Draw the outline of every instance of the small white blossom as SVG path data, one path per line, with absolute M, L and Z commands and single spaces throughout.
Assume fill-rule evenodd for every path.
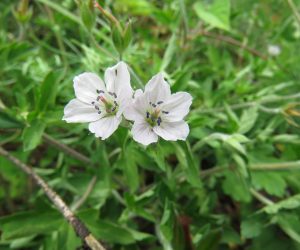
M 268 51 L 269 55 L 274 56 L 278 56 L 281 52 L 281 48 L 277 45 L 268 45 Z
M 150 80 L 145 87 L 145 91 L 139 90 L 136 91 L 133 104 L 126 108 L 124 115 L 126 119 L 134 121 L 132 129 L 133 139 L 140 143 L 147 145 L 158 141 L 158 136 L 159 136 L 166 140 L 176 141 L 177 140 L 185 140 L 189 133 L 189 126 L 183 119 L 188 114 L 192 99 L 191 95 L 185 92 L 178 92 L 172 95 L 171 93 L 169 84 L 164 80 L 163 76 L 160 72 Z
M 64 110 L 64 115 L 63 119 L 69 123 L 89 123 L 89 130 L 97 136 L 104 140 L 110 136 L 118 127 L 122 119 L 122 114 L 127 105 L 131 102 L 131 97 L 133 92 L 130 83 L 130 75 L 128 71 L 127 66 L 124 62 L 119 62 L 118 64 L 106 70 L 104 75 L 105 83 L 94 73 L 84 73 L 77 76 L 73 79 L 76 98 L 70 101 L 66 106 Z

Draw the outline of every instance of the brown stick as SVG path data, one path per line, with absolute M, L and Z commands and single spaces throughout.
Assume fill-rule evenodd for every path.
M 254 49 L 249 47 L 245 45 L 241 42 L 230 37 L 212 33 L 209 32 L 204 30 L 200 30 L 200 31 L 197 32 L 197 31 L 190 36 L 189 35 L 189 39 L 193 39 L 197 37 L 198 36 L 204 36 L 221 41 L 225 42 L 232 45 L 242 48 L 242 49 L 247 51 L 252 54 L 259 57 L 264 60 L 267 60 L 268 58 L 267 56 Z
M 35 173 L 31 167 L 25 164 L 18 159 L 13 156 L 7 151 L 0 146 L 0 154 L 6 158 L 14 164 L 20 169 L 24 172 L 28 174 L 36 183 L 36 184 L 40 186 L 51 201 L 70 224 L 74 229 L 77 235 L 93 250 L 106 250 L 96 239 L 90 232 L 86 226 L 77 218 L 66 204 L 58 194 L 48 186 L 48 185 L 40 176 Z

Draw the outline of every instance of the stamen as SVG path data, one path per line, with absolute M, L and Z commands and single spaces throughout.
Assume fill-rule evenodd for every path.
M 147 120 L 150 116 L 150 114 L 147 110 L 146 115 Z
M 111 111 L 114 112 L 116 109 L 116 107 L 114 106 Z
M 118 106 L 118 104 L 115 100 L 114 102 L 115 106 Z
M 109 95 L 113 96 L 115 95 L 111 92 L 107 92 L 109 93 Z
M 157 125 L 160 126 L 161 122 L 162 122 L 161 117 L 158 117 L 157 121 Z
M 106 93 L 102 90 L 98 90 L 97 88 L 96 92 L 99 94 L 102 93 Z
M 114 97 L 117 98 L 117 97 L 116 93 L 113 93 Z
M 166 114 L 170 114 L 169 113 L 168 111 L 162 111 L 162 113 Z
M 95 109 L 98 110 L 99 110 L 99 106 L 95 106 Z
M 101 114 L 101 111 L 98 111 L 98 114 Z
M 159 101 L 158 103 L 157 101 L 157 105 L 159 105 L 163 103 L 163 101 Z
M 93 105 L 96 103 L 93 101 L 90 103 Z
M 105 104 L 107 104 L 107 100 L 102 96 L 99 96 L 99 99 Z
M 117 77 L 117 69 L 115 69 L 115 74 Z
M 154 109 L 157 105 L 153 103 L 152 102 L 152 107 L 154 107 Z

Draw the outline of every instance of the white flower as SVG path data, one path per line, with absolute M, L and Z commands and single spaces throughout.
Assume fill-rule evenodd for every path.
M 277 56 L 281 53 L 281 49 L 280 46 L 276 45 L 268 45 L 268 53 L 272 56 Z
M 101 137 L 103 140 L 109 137 L 118 127 L 122 119 L 122 113 L 131 100 L 132 94 L 133 92 L 130 83 L 130 75 L 128 71 L 127 66 L 124 62 L 119 62 L 118 64 L 106 70 L 104 75 L 105 83 L 94 73 L 84 73 L 79 75 L 74 78 L 74 87 L 76 98 L 70 101 L 66 106 L 64 110 L 64 115 L 63 119 L 69 123 L 89 123 L 89 130 L 97 137 Z
M 132 105 L 126 108 L 124 115 L 126 119 L 134 121 L 132 129 L 133 139 L 140 143 L 147 145 L 158 141 L 158 136 L 159 136 L 166 140 L 176 141 L 177 140 L 185 140 L 189 133 L 189 126 L 183 119 L 188 114 L 192 99 L 191 95 L 185 92 L 178 92 L 172 95 L 171 93 L 169 84 L 164 80 L 163 76 L 160 72 L 150 80 L 145 87 L 145 91 L 137 90 L 135 94 L 135 98 Z

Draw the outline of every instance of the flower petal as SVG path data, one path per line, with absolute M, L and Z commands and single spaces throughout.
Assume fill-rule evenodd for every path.
M 152 79 L 146 84 L 145 89 L 145 93 L 149 92 L 149 97 L 151 102 L 154 103 L 167 100 L 171 95 L 170 86 L 164 79 L 162 73 L 160 73 L 152 77 Z
M 133 135 L 133 139 L 138 142 L 146 146 L 150 144 L 158 141 L 158 136 L 153 132 L 151 127 L 145 121 L 143 122 L 135 122 L 133 126 L 131 131 Z
M 137 97 L 132 101 L 130 105 L 127 105 L 125 109 L 124 110 L 124 115 L 126 119 L 134 121 L 144 121 L 146 116 L 146 112 L 149 105 L 149 102 L 148 97 L 149 93 L 143 93 L 140 91 L 139 90 Z
M 119 100 L 126 98 L 131 98 L 133 93 L 133 91 L 130 84 L 130 76 L 127 65 L 123 62 L 121 61 L 116 65 L 107 69 L 105 72 L 105 81 L 107 88 L 108 92 L 113 92 L 117 94 Z
M 79 75 L 74 78 L 74 88 L 76 97 L 81 101 L 90 104 L 91 102 L 96 100 L 97 96 L 97 90 L 105 90 L 105 86 L 101 78 L 96 75 L 96 74 L 88 72 Z
M 157 126 L 153 128 L 154 132 L 161 137 L 166 140 L 174 141 L 179 140 L 186 140 L 187 137 L 189 133 L 189 127 L 187 123 L 183 121 L 180 121 L 176 122 L 162 122 L 160 126 Z
M 121 117 L 111 116 L 107 117 L 104 117 L 97 121 L 93 122 L 89 124 L 89 130 L 93 133 L 94 133 L 96 137 L 101 137 L 102 140 L 104 140 L 111 136 L 113 132 L 115 132 L 119 125 L 122 119 Z
M 179 121 L 183 119 L 188 113 L 190 107 L 192 103 L 192 97 L 189 93 L 185 92 L 178 92 L 176 93 L 171 95 L 171 97 L 164 103 L 161 105 L 162 110 L 168 112 L 168 114 L 163 115 L 163 120 L 172 121 Z
M 84 122 L 92 122 L 97 120 L 101 118 L 103 114 L 98 114 L 98 111 L 91 105 L 84 103 L 77 99 L 73 99 L 65 106 L 63 120 L 64 120 L 69 123 Z

